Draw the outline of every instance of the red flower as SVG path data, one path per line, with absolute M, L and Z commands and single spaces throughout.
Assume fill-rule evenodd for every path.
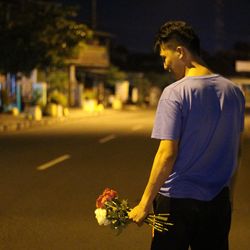
M 99 208 L 103 208 L 105 204 L 106 201 L 111 200 L 116 197 L 118 196 L 116 191 L 109 188 L 106 188 L 103 193 L 103 194 L 98 197 L 96 201 L 96 207 Z
M 117 192 L 116 191 L 109 188 L 106 188 L 103 193 L 103 195 L 111 197 L 109 198 L 112 199 L 118 196 Z

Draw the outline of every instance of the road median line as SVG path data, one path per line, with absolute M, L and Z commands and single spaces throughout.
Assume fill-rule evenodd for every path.
M 37 168 L 38 171 L 46 170 L 47 169 L 54 166 L 55 165 L 68 159 L 72 157 L 71 156 L 67 154 L 65 155 L 64 155 L 53 160 L 39 166 Z
M 101 144 L 105 143 L 116 138 L 117 137 L 113 134 L 106 136 L 100 139 L 99 142 Z

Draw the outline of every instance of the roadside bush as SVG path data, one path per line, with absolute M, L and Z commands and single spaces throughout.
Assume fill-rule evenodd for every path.
M 55 90 L 49 94 L 48 98 L 48 102 L 56 104 L 61 105 L 64 107 L 67 107 L 68 103 L 67 96 L 60 92 L 56 90 Z

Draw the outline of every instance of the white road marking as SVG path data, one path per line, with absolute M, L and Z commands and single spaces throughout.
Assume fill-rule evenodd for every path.
M 133 127 L 132 126 L 132 131 L 137 131 L 143 128 L 142 125 L 137 125 Z
M 99 142 L 101 144 L 105 143 L 116 138 L 117 137 L 113 134 L 106 136 L 100 139 Z
M 71 156 L 67 154 L 65 155 L 64 155 L 53 160 L 41 165 L 37 167 L 37 170 L 42 171 L 40 170 L 45 170 L 57 164 L 70 158 Z

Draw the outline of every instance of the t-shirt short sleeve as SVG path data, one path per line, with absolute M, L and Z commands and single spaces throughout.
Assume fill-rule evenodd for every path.
M 155 120 L 151 137 L 157 139 L 159 139 L 164 140 L 162 139 L 176 140 L 180 138 L 180 136 L 182 124 L 180 104 L 177 101 L 168 99 L 161 98 L 158 104 Z

